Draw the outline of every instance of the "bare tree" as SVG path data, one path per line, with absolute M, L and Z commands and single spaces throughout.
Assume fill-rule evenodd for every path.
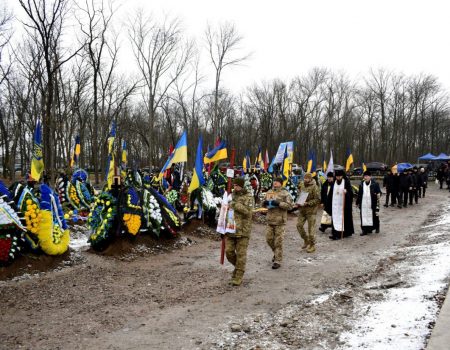
M 228 23 L 224 23 L 215 28 L 208 24 L 205 35 L 210 58 L 214 66 L 215 72 L 214 106 L 213 131 L 217 136 L 221 136 L 219 113 L 219 88 L 223 70 L 228 66 L 232 66 L 237 65 L 249 58 L 249 54 L 239 55 L 237 53 L 240 49 L 243 39 L 239 34 L 234 24 Z
M 192 57 L 193 51 L 193 43 L 189 41 L 184 41 L 180 23 L 178 19 L 171 19 L 167 17 L 160 23 L 140 11 L 132 21 L 129 30 L 129 36 L 137 64 L 140 72 L 143 78 L 143 85 L 142 94 L 147 110 L 149 125 L 149 134 L 145 136 L 147 138 L 146 143 L 150 145 L 150 166 L 152 166 L 156 153 L 152 144 L 154 137 L 157 113 L 167 95 L 169 90 L 181 74 L 185 71 Z
M 61 38 L 63 31 L 63 23 L 68 10 L 67 0 L 55 0 L 50 3 L 44 0 L 18 0 L 21 6 L 28 16 L 29 21 L 23 23 L 30 37 L 35 38 L 35 42 L 39 50 L 42 54 L 45 76 L 45 80 L 42 93 L 44 97 L 43 120 L 43 130 L 44 164 L 49 173 L 53 175 L 55 168 L 55 159 L 54 134 L 55 130 L 53 116 L 55 81 L 56 75 L 60 67 L 80 52 L 83 46 L 63 56 L 61 52 Z

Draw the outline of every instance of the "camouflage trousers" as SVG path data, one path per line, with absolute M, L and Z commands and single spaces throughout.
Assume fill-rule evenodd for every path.
M 246 265 L 247 257 L 247 251 L 249 243 L 249 237 L 235 237 L 226 235 L 226 251 L 225 249 L 227 259 L 231 264 L 235 266 L 235 272 L 233 273 L 233 277 L 237 273 L 242 276 L 244 274 Z
M 274 262 L 281 263 L 283 256 L 283 241 L 285 232 L 284 225 L 276 225 L 278 226 L 271 225 L 267 225 L 266 240 L 268 244 L 272 250 L 274 255 Z
M 316 239 L 316 214 L 310 213 L 302 213 L 300 210 L 300 213 L 298 217 L 297 225 L 297 229 L 301 237 L 305 242 L 306 244 L 311 245 L 315 245 Z M 304 228 L 305 222 L 309 223 L 308 224 L 308 232 L 307 234 Z

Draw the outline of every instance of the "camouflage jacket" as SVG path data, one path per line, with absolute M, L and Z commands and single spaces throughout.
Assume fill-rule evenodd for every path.
M 234 216 L 236 227 L 236 233 L 228 235 L 232 236 L 237 237 L 250 237 L 252 225 L 252 215 L 254 204 L 254 199 L 251 193 L 250 193 L 244 189 L 239 192 L 233 192 L 231 206 L 234 212 Z
M 273 189 L 269 190 L 266 195 L 266 200 L 276 200 L 280 203 L 278 207 L 268 209 L 267 217 L 267 221 L 268 225 L 277 226 L 286 224 L 287 220 L 287 211 L 292 209 L 293 205 L 292 197 L 286 189 L 282 188 L 278 190 Z
M 320 195 L 318 186 L 316 185 L 314 181 L 313 181 L 307 186 L 303 183 L 305 182 L 300 182 L 298 186 L 298 189 L 299 193 L 302 192 L 308 192 L 308 196 L 306 201 L 305 203 L 300 209 L 301 212 L 307 214 L 316 214 L 317 212 L 318 206 L 320 203 Z

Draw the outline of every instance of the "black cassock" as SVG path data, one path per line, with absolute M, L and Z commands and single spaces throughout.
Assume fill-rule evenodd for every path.
M 363 233 L 370 233 L 374 230 L 379 230 L 380 225 L 379 216 L 379 204 L 378 195 L 382 196 L 381 195 L 381 191 L 379 185 L 374 181 L 372 179 L 369 187 L 370 189 L 371 205 L 373 225 L 371 226 L 363 226 L 362 212 L 361 207 L 363 195 L 364 181 L 362 181 L 360 185 L 356 203 L 360 210 L 361 226 Z
M 343 236 L 347 237 L 351 236 L 354 232 L 353 219 L 352 214 L 352 210 L 353 192 L 350 181 L 346 178 L 344 178 L 340 181 L 344 181 L 344 187 L 346 191 L 345 197 L 344 216 L 344 229 Z M 332 208 L 333 200 L 334 184 L 338 181 L 336 180 L 331 186 L 325 206 L 325 209 L 328 214 L 333 217 Z M 332 237 L 335 239 L 341 239 L 341 232 L 335 230 L 332 224 Z

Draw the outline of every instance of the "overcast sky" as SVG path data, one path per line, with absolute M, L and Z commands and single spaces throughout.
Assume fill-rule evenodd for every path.
M 187 34 L 201 40 L 206 24 L 227 21 L 233 21 L 244 38 L 244 51 L 253 53 L 251 58 L 243 67 L 234 67 L 225 74 L 223 83 L 227 88 L 237 91 L 255 82 L 277 78 L 287 79 L 303 74 L 314 67 L 326 67 L 336 71 L 343 70 L 353 77 L 365 75 L 371 67 L 375 68 L 382 67 L 409 74 L 430 73 L 436 75 L 445 87 L 450 90 L 450 1 L 440 0 L 309 0 L 280 0 L 276 1 L 258 0 L 119 0 L 122 5 L 118 15 L 123 18 L 134 9 L 141 8 L 160 14 L 167 14 L 180 17 Z M 16 11 L 21 11 L 16 0 L 8 0 Z M 205 68 L 204 74 L 214 74 L 210 66 L 210 72 Z M 208 57 L 203 57 L 204 63 Z

